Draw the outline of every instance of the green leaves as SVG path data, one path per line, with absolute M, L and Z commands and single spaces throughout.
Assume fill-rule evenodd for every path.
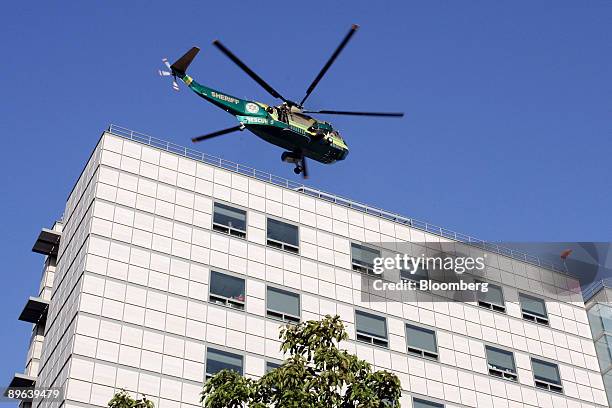
M 296 408 L 399 408 L 401 385 L 396 375 L 386 371 L 373 372 L 370 364 L 347 352 L 338 348 L 340 342 L 349 339 L 343 324 L 338 316 L 328 316 L 320 321 L 309 321 L 283 327 L 280 333 L 281 351 L 289 356 L 281 366 L 267 373 L 258 380 L 244 377 L 234 371 L 222 370 L 205 382 L 200 400 L 204 408 L 266 408 L 273 407 Z M 154 408 L 154 404 L 143 396 L 142 400 L 136 400 L 123 390 L 114 395 L 108 404 L 109 408 Z
M 205 408 L 239 408 L 249 401 L 254 388 L 252 380 L 244 377 L 234 371 L 226 370 L 222 370 L 210 379 L 205 382 L 200 401 Z
M 142 399 L 138 400 L 133 399 L 125 390 L 120 390 L 122 391 L 117 392 L 109 402 L 108 405 L 109 408 L 154 408 L 154 405 L 152 401 L 146 399 L 146 395 L 145 397 L 144 394 Z
M 233 371 L 221 371 L 207 381 L 201 394 L 201 401 L 205 408 L 238 407 L 247 406 L 251 408 L 277 407 L 300 408 L 398 408 L 401 389 L 400 381 L 395 375 L 386 371 L 373 372 L 369 363 L 337 347 L 340 342 L 349 339 L 339 316 L 327 316 L 320 321 L 309 321 L 283 327 L 280 332 L 281 352 L 291 355 L 283 365 L 267 373 L 258 380 L 246 378 Z

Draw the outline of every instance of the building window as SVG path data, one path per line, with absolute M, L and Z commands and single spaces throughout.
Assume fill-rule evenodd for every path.
M 299 248 L 298 227 L 272 218 L 267 218 L 267 245 L 291 252 L 295 253 L 299 253 Z
M 486 346 L 486 354 L 489 374 L 498 377 L 514 381 L 518 380 L 516 368 L 513 353 L 508 351 L 489 346 Z
M 381 254 L 379 250 L 371 248 L 355 243 L 351 243 L 352 269 L 357 271 L 367 273 L 373 275 L 374 259 L 381 256 Z
M 296 323 L 300 321 L 300 296 L 297 294 L 283 290 L 268 286 L 267 289 L 267 316 L 270 317 L 282 320 L 282 321 Z
M 521 293 L 519 297 L 523 319 L 541 324 L 548 325 L 549 321 L 548 320 L 546 306 L 544 300 Z
M 478 300 L 478 305 L 485 308 L 493 310 L 493 311 L 505 313 L 506 310 L 504 301 L 503 292 L 501 287 L 490 283 L 488 283 L 488 288 L 487 292 L 479 291 L 477 292 Z M 484 282 L 476 281 L 482 283 Z
M 213 226 L 213 230 L 217 231 L 241 238 L 246 238 L 246 211 L 223 204 L 219 203 L 214 203 Z
M 267 373 L 281 366 L 281 364 L 276 362 L 270 361 L 266 361 L 265 372 L 266 373 Z
M 400 268 L 400 279 L 405 280 L 410 280 L 418 282 L 422 280 L 428 280 L 429 278 L 428 270 L 419 265 L 413 270 L 411 265 L 410 268 Z
M 534 380 L 536 387 L 559 393 L 563 393 L 563 390 L 558 368 L 556 364 L 533 358 L 531 358 Z
M 408 351 L 409 353 L 422 357 L 434 359 L 438 359 L 437 343 L 435 331 L 420 327 L 408 324 L 406 324 L 406 332 Z
M 226 369 L 235 371 L 241 375 L 243 374 L 243 357 L 240 355 L 224 351 L 211 348 L 207 348 L 206 369 L 206 378 L 207 380 L 220 371 Z
M 439 403 L 422 399 L 418 398 L 413 398 L 413 408 L 444 408 L 444 405 Z
M 388 346 L 386 318 L 374 315 L 360 311 L 356 311 L 356 334 L 357 340 L 371 344 L 386 347 Z
M 209 301 L 215 303 L 238 309 L 244 309 L 245 303 L 245 283 L 243 279 L 217 272 L 211 270 L 210 281 L 210 286 Z

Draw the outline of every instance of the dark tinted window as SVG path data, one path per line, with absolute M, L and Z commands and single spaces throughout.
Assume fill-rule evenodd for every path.
M 479 299 L 491 303 L 499 305 L 504 305 L 504 299 L 502 290 L 499 286 L 489 283 L 487 292 L 481 292 L 483 291 L 478 292 L 479 296 Z
M 409 268 L 404 268 L 400 269 L 400 278 L 404 280 L 415 280 L 413 281 L 428 280 L 429 278 L 427 269 L 422 268 L 418 265 L 414 270 L 410 264 Z
M 206 371 L 207 377 L 211 376 L 224 369 L 232 370 L 237 372 L 242 375 L 243 373 L 243 357 L 240 355 L 211 348 L 207 348 Z
M 519 297 L 520 302 L 522 311 L 537 316 L 546 318 L 547 314 L 545 302 L 541 299 L 524 294 L 520 294 Z
M 413 398 L 413 408 L 444 408 L 444 405 L 439 403 L 434 402 L 421 399 L 417 398 Z
M 213 228 L 214 230 L 245 238 L 246 234 L 246 211 L 223 204 L 219 203 L 214 203 Z
M 275 219 L 267 218 L 267 233 L 268 245 L 275 246 L 284 249 L 291 249 L 282 244 L 287 244 L 294 248 L 298 248 L 299 244 L 298 231 L 298 227 Z
M 269 361 L 267 361 L 265 371 L 266 373 L 281 366 L 281 364 L 275 362 Z
M 387 336 L 386 318 L 374 315 L 360 311 L 356 311 L 356 328 L 357 340 L 386 347 L 388 345 Z
M 376 249 L 365 246 L 355 243 L 351 243 L 351 251 L 352 263 L 353 269 L 363 272 L 372 272 L 374 265 L 374 259 L 381 256 L 380 251 Z
M 489 374 L 493 376 L 513 381 L 517 381 L 518 377 L 516 373 L 516 368 L 513 353 L 509 351 L 504 350 L 489 346 L 486 346 L 486 355 Z
M 267 291 L 267 312 L 268 316 L 278 318 L 289 321 L 299 321 L 300 313 L 300 298 L 298 294 L 268 286 Z
M 505 306 L 503 292 L 501 287 L 490 283 L 487 283 L 487 292 L 479 291 L 477 293 L 479 306 L 491 309 L 498 312 L 505 312 Z
M 532 359 L 532 366 L 535 379 L 559 385 L 561 385 L 561 380 L 559 374 L 558 368 L 556 364 L 536 359 Z
M 488 364 L 496 368 L 507 371 L 516 372 L 515 364 L 512 352 L 488 346 L 486 346 L 486 352 L 487 360 Z
M 434 331 L 421 327 L 406 324 L 406 333 L 408 346 L 414 348 L 428 351 L 437 354 L 437 346 L 436 335 Z
M 245 294 L 245 286 L 244 279 L 213 271 L 211 271 L 210 280 L 210 301 L 239 308 L 244 308 Z

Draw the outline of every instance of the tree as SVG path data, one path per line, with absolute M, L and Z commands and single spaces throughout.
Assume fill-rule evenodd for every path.
M 384 370 L 373 372 L 370 364 L 345 351 L 338 348 L 339 342 L 349 339 L 339 316 L 332 317 L 328 315 L 322 321 L 309 321 L 294 325 L 287 325 L 281 331 L 279 336 L 282 340 L 281 351 L 290 355 L 283 364 L 257 380 L 244 377 L 234 371 L 222 370 L 205 382 L 200 401 L 205 408 L 237 408 L 245 406 L 252 408 L 277 407 L 298 408 L 398 408 L 401 391 L 401 386 L 397 376 Z
M 143 395 L 143 399 L 137 400 L 133 399 L 124 389 L 119 392 L 117 392 L 109 402 L 108 405 L 109 408 L 154 408 L 153 402 L 149 400 Z

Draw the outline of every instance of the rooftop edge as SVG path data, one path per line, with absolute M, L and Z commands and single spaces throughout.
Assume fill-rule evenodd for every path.
M 529 254 L 479 239 L 422 221 L 407 217 L 317 189 L 309 187 L 304 184 L 300 183 L 215 156 L 182 146 L 136 131 L 116 125 L 110 124 L 105 132 L 176 154 L 220 168 L 231 171 L 298 192 L 377 217 L 402 224 L 425 232 L 473 246 L 507 257 L 578 279 L 566 270 L 561 269 L 553 263 Z

